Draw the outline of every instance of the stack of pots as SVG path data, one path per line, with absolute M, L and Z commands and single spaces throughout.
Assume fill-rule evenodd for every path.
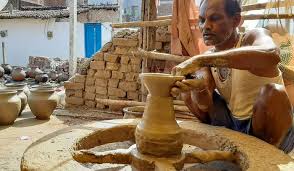
M 54 87 L 46 86 L 37 86 L 30 89 L 30 93 L 28 99 L 28 103 L 32 113 L 36 116 L 36 119 L 45 120 L 50 119 L 50 117 L 53 112 L 57 106 L 59 100 L 59 96 L 55 93 L 55 89 Z
M 26 84 L 16 83 L 8 83 L 10 84 L 5 84 L 6 87 L 5 90 L 17 91 L 17 94 L 18 96 L 21 100 L 21 108 L 18 115 L 20 116 L 22 112 L 25 108 L 27 104 L 29 92 L 26 86 Z
M 21 100 L 19 96 L 17 95 L 17 91 L 13 90 L 7 90 L 3 89 L 1 90 L 0 91 L 0 125 L 10 125 L 14 123 L 20 112 L 21 108 Z

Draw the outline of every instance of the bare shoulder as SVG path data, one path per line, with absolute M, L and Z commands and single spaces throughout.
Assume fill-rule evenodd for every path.
M 259 41 L 257 42 L 263 41 L 267 41 L 272 40 L 271 32 L 269 30 L 262 28 L 257 28 L 250 30 L 245 33 L 243 39 L 243 41 L 242 41 L 244 45 L 252 45 L 255 43 L 253 42 Z

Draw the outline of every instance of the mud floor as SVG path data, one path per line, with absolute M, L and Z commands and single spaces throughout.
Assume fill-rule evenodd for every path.
M 57 109 L 54 113 L 49 120 L 41 121 L 43 120 L 36 120 L 32 114 L 29 109 L 26 109 L 21 116 L 17 119 L 13 125 L 9 126 L 0 126 L 0 171 L 19 171 L 21 158 L 25 150 L 31 143 L 48 134 L 56 131 L 73 125 L 77 125 L 104 119 L 117 119 L 122 118 L 122 115 L 117 114 L 103 113 L 99 113 L 99 111 L 93 110 L 82 109 L 68 110 Z

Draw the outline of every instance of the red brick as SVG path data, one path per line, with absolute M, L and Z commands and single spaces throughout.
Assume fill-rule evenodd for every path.
M 125 76 L 126 76 L 125 80 L 128 81 L 138 81 L 139 75 L 139 73 L 136 73 L 132 72 L 130 73 L 126 73 Z
M 130 100 L 139 100 L 139 94 L 137 92 L 133 91 L 129 91 L 128 93 L 127 91 L 127 98 Z
M 125 38 L 113 38 L 113 45 L 118 46 L 123 46 L 136 47 L 138 45 L 138 41 L 136 40 L 129 39 Z
M 73 97 L 68 97 L 66 98 L 65 99 L 65 100 L 67 104 L 78 105 L 84 105 L 84 99 L 83 98 Z
M 110 78 L 115 79 L 123 79 L 124 77 L 124 73 L 117 71 L 112 71 L 112 77 Z
M 95 84 L 95 78 L 89 77 L 90 78 L 86 78 L 86 86 L 91 86 Z
M 92 100 L 86 100 L 85 103 L 86 106 L 91 108 L 95 108 L 96 106 L 96 102 Z
M 77 83 L 84 83 L 86 79 L 86 75 L 84 75 L 76 74 L 74 77 L 74 82 Z
M 101 78 L 106 79 L 111 78 L 111 71 L 107 70 L 97 70 L 97 71 L 94 77 L 97 78 Z
M 71 90 L 67 89 L 65 91 L 66 96 L 69 97 L 76 95 L 75 94 L 75 90 Z
M 132 70 L 132 66 L 130 65 L 123 65 L 123 63 L 120 67 L 119 71 L 122 72 L 131 72 Z
M 119 69 L 120 65 L 119 63 L 115 63 L 107 62 L 106 65 L 106 70 L 117 71 Z
M 104 55 L 104 59 L 105 61 L 115 63 L 119 61 L 119 59 L 118 55 L 109 53 L 105 53 Z
M 83 90 L 84 88 L 84 83 L 75 83 L 67 81 L 64 83 L 64 87 L 65 89 L 76 90 Z
M 119 80 L 117 79 L 110 79 L 108 83 L 108 86 L 113 88 L 117 88 L 118 86 Z
M 83 96 L 83 92 L 85 91 L 81 90 L 75 90 L 75 95 L 73 96 L 82 98 Z
M 130 64 L 135 65 L 141 65 L 142 61 L 142 58 L 133 56 L 130 56 Z
M 97 94 L 106 95 L 107 93 L 107 88 L 106 87 L 102 87 L 96 86 L 96 92 Z
M 115 52 L 115 54 L 124 55 L 128 54 L 129 50 L 129 48 L 125 47 L 116 47 L 115 50 L 114 54 Z
M 108 94 L 109 96 L 124 97 L 126 96 L 126 91 L 121 90 L 123 89 L 113 88 L 109 87 L 108 90 Z
M 125 55 L 121 56 L 121 58 L 120 63 L 123 64 L 128 64 L 130 59 L 130 57 Z
M 95 96 L 96 97 L 95 93 L 87 92 L 86 92 L 84 96 L 84 99 L 89 100 L 95 100 Z
M 96 71 L 97 70 L 92 69 L 88 69 L 87 76 L 88 77 L 93 77 L 95 75 Z
M 104 53 L 103 52 L 99 52 L 94 55 L 94 60 L 97 61 L 103 61 L 104 59 Z
M 94 86 L 86 86 L 85 91 L 89 93 L 95 93 L 96 87 Z
M 119 85 L 119 89 L 121 89 L 125 91 L 136 91 L 138 87 L 137 84 L 137 82 L 132 82 L 122 81 L 124 82 L 120 82 Z

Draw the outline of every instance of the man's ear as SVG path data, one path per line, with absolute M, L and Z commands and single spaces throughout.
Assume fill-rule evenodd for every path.
M 234 27 L 236 27 L 240 26 L 241 20 L 241 15 L 239 14 L 235 14 L 237 15 L 233 16 L 233 23 Z

